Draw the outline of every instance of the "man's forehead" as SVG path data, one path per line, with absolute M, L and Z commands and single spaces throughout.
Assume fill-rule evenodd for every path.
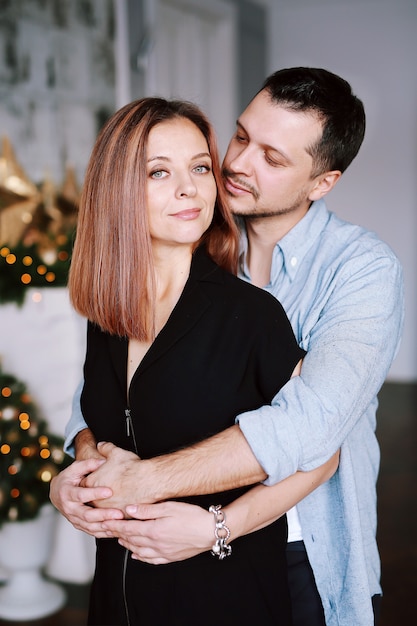
M 250 102 L 237 121 L 237 125 L 250 135 L 252 139 L 264 144 L 274 145 L 277 139 L 287 136 L 293 140 L 299 137 L 301 142 L 306 146 L 320 138 L 323 128 L 323 123 L 316 111 L 312 110 L 303 111 L 295 110 L 284 103 L 273 101 L 267 92 L 262 91 Z

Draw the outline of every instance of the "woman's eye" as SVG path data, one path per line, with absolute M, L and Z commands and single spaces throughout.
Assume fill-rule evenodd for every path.
M 211 171 L 211 170 L 210 166 L 206 165 L 198 165 L 192 170 L 195 171 L 197 173 L 206 173 Z
M 151 178 L 158 179 L 163 178 L 167 173 L 166 171 L 162 170 L 156 170 L 152 172 L 151 171 L 150 176 Z

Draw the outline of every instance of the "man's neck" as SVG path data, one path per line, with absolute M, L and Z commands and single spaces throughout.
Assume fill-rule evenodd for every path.
M 278 242 L 300 221 L 301 217 L 294 218 L 294 214 L 288 214 L 286 215 L 274 216 L 255 219 L 246 219 L 245 222 L 248 240 L 247 264 L 251 278 L 251 283 L 259 287 L 265 287 L 270 281 L 273 251 L 277 242 Z

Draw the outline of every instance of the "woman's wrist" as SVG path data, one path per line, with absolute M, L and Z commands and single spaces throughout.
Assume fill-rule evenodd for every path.
M 226 524 L 226 514 L 220 505 L 211 505 L 208 511 L 214 515 L 214 542 L 211 548 L 211 554 L 221 560 L 231 555 L 232 549 L 229 542 L 231 534 L 229 527 Z

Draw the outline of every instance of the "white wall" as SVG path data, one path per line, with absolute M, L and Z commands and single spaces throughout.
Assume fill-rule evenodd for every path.
M 411 0 L 270 0 L 270 62 L 269 73 L 279 68 L 299 65 L 323 67 L 346 78 L 363 101 L 367 112 L 367 132 L 361 151 L 336 188 L 328 197 L 329 208 L 348 220 L 376 231 L 396 252 L 404 267 L 406 294 L 406 319 L 402 345 L 390 371 L 389 380 L 406 382 L 417 380 L 417 165 L 417 1 Z
M 12 143 L 17 160 L 34 184 L 49 178 L 60 187 L 67 163 L 75 167 L 78 183 L 82 182 L 86 165 L 99 128 L 104 120 L 114 109 L 114 56 L 112 32 L 113 17 L 112 2 L 93 0 L 89 3 L 50 3 L 21 0 L 17 2 L 1 3 L 0 14 L 0 135 L 7 135 Z

